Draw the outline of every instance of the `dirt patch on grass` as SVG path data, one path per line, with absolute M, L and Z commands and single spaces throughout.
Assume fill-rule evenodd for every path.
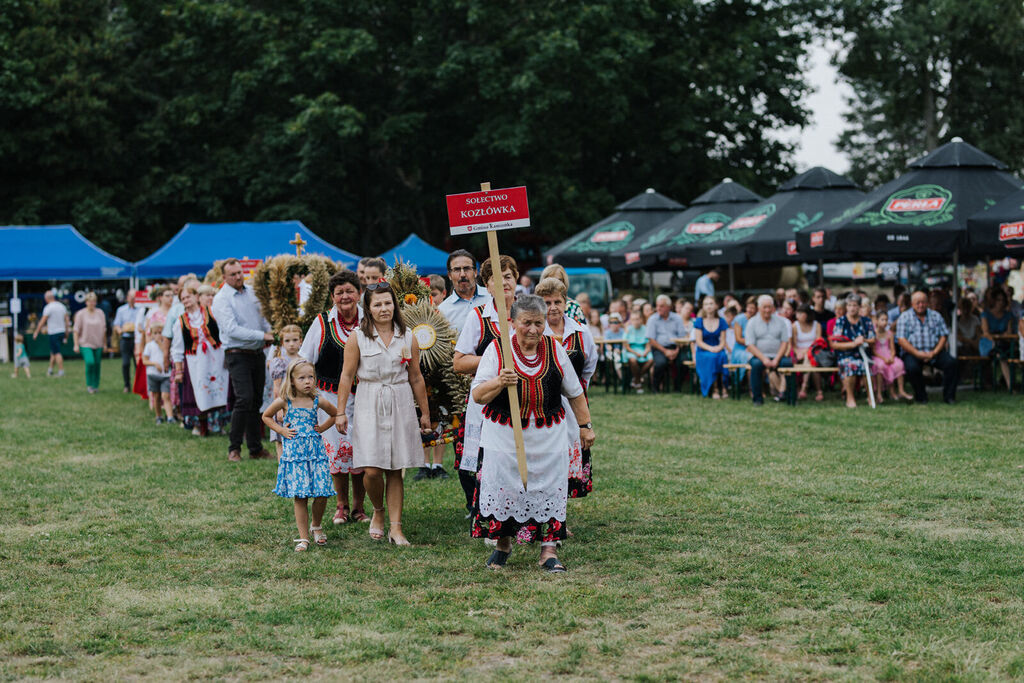
M 997 542 L 1003 543 L 1024 544 L 1024 529 L 1017 527 L 1009 527 L 998 525 L 963 526 L 943 520 L 932 519 L 930 520 L 906 520 L 899 525 L 906 530 L 917 532 L 933 540 L 958 541 L 964 540 Z

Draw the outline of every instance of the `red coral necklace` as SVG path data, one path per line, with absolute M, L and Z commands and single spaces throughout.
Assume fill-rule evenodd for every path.
M 538 345 L 538 351 L 536 357 L 532 359 L 528 359 L 522 350 L 516 337 L 512 337 L 512 345 L 515 352 L 523 366 L 532 370 L 538 368 L 543 360 L 543 356 L 541 350 Z

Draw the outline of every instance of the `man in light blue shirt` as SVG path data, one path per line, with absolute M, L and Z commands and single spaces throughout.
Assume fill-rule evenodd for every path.
M 211 308 L 219 329 L 220 340 L 225 351 L 225 359 L 235 397 L 231 419 L 228 460 L 234 462 L 241 461 L 241 443 L 244 435 L 251 458 L 271 458 L 270 453 L 263 448 L 261 436 L 261 419 L 259 408 L 261 404 L 265 380 L 265 356 L 263 350 L 266 343 L 274 340 L 270 326 L 262 314 L 259 302 L 252 288 L 244 284 L 243 270 L 237 259 L 230 258 L 223 265 L 224 285 L 215 296 Z
M 677 368 L 674 387 L 677 392 L 681 390 L 682 382 L 682 360 L 677 340 L 685 337 L 686 331 L 681 317 L 671 310 L 671 298 L 663 294 L 656 298 L 656 312 L 647 322 L 647 336 L 650 340 L 654 362 L 652 389 L 652 393 L 659 391 L 668 391 L 667 380 L 662 388 L 662 383 L 670 366 Z
M 461 331 L 465 323 L 466 318 L 472 308 L 486 304 L 490 299 L 486 289 L 476 284 L 476 263 L 474 257 L 468 251 L 460 249 L 451 253 L 447 260 L 448 276 L 452 283 L 453 293 L 438 306 L 438 310 L 446 317 L 450 324 L 456 332 Z
M 131 374 L 134 367 L 135 323 L 138 313 L 135 303 L 136 289 L 129 289 L 126 295 L 126 301 L 116 311 L 113 322 L 113 330 L 119 339 L 119 347 L 122 359 L 122 370 L 124 386 L 123 393 L 129 393 L 132 387 Z
M 714 268 L 709 271 L 697 279 L 695 289 L 694 307 L 699 311 L 705 296 L 715 297 L 715 285 L 720 276 L 720 272 L 718 268 Z

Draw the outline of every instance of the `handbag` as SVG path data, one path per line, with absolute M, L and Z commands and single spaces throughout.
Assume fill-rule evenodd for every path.
M 808 355 L 811 360 L 811 365 L 818 367 L 836 367 L 836 357 L 835 352 L 830 349 L 824 339 L 818 339 L 810 346 L 810 351 Z

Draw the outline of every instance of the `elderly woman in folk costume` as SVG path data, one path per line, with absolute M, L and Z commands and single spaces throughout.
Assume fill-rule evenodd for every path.
M 519 275 L 516 262 L 511 256 L 500 255 L 500 280 L 493 278 L 492 265 L 489 258 L 480 265 L 480 281 L 484 284 L 492 298 L 489 302 L 470 311 L 457 340 L 453 357 L 453 367 L 456 372 L 471 375 L 475 374 L 482 355 L 493 341 L 500 338 L 499 319 L 493 299 L 499 285 L 505 300 L 506 312 L 511 308 Z M 480 435 L 483 421 L 482 406 L 470 395 L 466 411 L 462 444 L 456 444 L 455 449 L 458 460 L 455 464 L 464 488 L 470 485 L 473 489 L 472 497 L 475 502 L 478 484 Z M 474 506 L 467 506 L 468 512 L 467 518 L 472 517 Z
M 320 404 L 327 402 L 337 406 L 339 379 L 342 372 L 346 342 L 358 326 L 362 311 L 359 307 L 360 285 L 358 275 L 344 268 L 331 277 L 328 283 L 328 289 L 334 307 L 315 318 L 305 336 L 298 354 L 314 365 L 316 375 Z M 370 518 L 364 511 L 365 488 L 363 482 L 363 470 L 353 467 L 353 447 L 349 436 L 331 428 L 322 434 L 329 461 L 330 470 L 337 497 L 337 507 L 333 520 L 333 524 L 343 524 L 349 521 L 369 522 Z M 354 385 L 342 412 L 351 418 L 354 409 L 355 391 Z M 352 481 L 352 507 L 350 513 L 348 487 L 350 474 Z M 321 410 L 318 418 L 321 422 L 326 419 L 327 413 Z
M 224 364 L 224 352 L 221 346 L 217 324 L 208 307 L 200 305 L 198 281 L 191 281 L 181 289 L 179 296 L 184 309 L 183 314 L 174 320 L 170 350 L 176 381 L 182 388 L 181 410 L 183 418 L 198 419 L 192 433 L 198 436 L 205 436 L 208 431 L 208 412 L 226 405 L 228 389 L 228 374 Z
M 566 314 L 567 291 L 563 282 L 556 277 L 541 279 L 534 293 L 542 298 L 547 306 L 545 334 L 553 337 L 565 350 L 585 392 L 597 365 L 596 345 L 589 329 Z M 563 398 L 567 414 L 568 427 L 569 479 L 569 498 L 579 498 L 587 496 L 592 490 L 591 454 L 589 448 L 584 446 L 578 437 L 578 429 L 567 399 Z
M 543 299 L 535 295 L 521 295 L 512 308 L 512 358 L 514 367 L 505 367 L 499 341 L 492 342 L 481 356 L 473 383 L 473 399 L 483 406 L 484 421 L 481 434 L 482 464 L 477 519 L 479 528 L 499 543 L 487 562 L 488 569 L 501 569 L 511 553 L 513 537 L 522 543 L 541 540 L 540 564 L 549 573 L 563 572 L 567 569 L 557 558 L 556 543 L 564 538 L 569 460 L 566 448 L 569 425 L 563 397 L 567 397 L 582 446 L 588 449 L 594 442 L 595 436 L 582 386 L 564 349 L 553 337 L 544 334 L 547 307 Z M 518 391 L 527 465 L 527 487 L 523 487 L 519 474 L 508 392 L 510 386 Z

